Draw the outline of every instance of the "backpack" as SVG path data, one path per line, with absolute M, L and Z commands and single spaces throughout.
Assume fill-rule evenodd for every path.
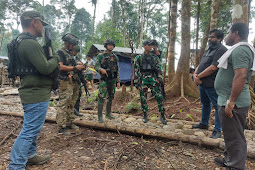
M 20 35 L 16 38 L 12 40 L 8 45 L 7 43 L 8 55 L 8 68 L 7 66 L 8 74 L 8 78 L 15 80 L 17 76 L 28 75 L 35 74 L 39 74 L 39 72 L 34 68 L 36 67 L 26 67 L 21 65 L 19 59 L 18 51 L 18 47 L 21 41 L 25 39 L 34 39 L 32 36 L 27 33 L 24 33 L 29 36 L 27 36 L 21 39 L 22 38 L 19 38 Z

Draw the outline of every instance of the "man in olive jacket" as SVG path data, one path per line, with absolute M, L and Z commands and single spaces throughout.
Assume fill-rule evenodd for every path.
M 26 164 L 43 164 L 49 160 L 49 155 L 36 155 L 37 143 L 37 137 L 45 121 L 45 119 L 51 94 L 51 89 L 53 82 L 49 75 L 57 66 L 59 62 L 59 56 L 54 56 L 48 61 L 42 47 L 40 45 L 36 40 L 37 37 L 42 37 L 44 28 L 42 27 L 48 24 L 44 20 L 43 16 L 39 13 L 35 11 L 26 11 L 20 16 L 23 33 L 19 35 L 17 39 L 19 43 L 18 48 L 18 56 L 20 63 L 20 68 L 24 67 L 29 68 L 32 70 L 29 74 L 20 74 L 21 82 L 19 89 L 19 94 L 23 106 L 24 114 L 24 120 L 22 129 L 13 146 L 11 151 L 10 162 L 8 169 L 11 170 L 22 170 L 26 168 Z

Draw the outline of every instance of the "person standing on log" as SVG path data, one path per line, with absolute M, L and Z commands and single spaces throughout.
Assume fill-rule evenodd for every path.
M 36 153 L 37 147 L 37 137 L 40 132 L 45 120 L 50 98 L 53 81 L 49 76 L 58 65 L 59 59 L 59 55 L 55 55 L 50 59 L 48 61 L 44 50 L 36 40 L 36 38 L 43 36 L 44 26 L 49 25 L 44 21 L 44 17 L 39 13 L 35 11 L 27 11 L 22 14 L 20 18 L 23 31 L 18 37 L 18 46 L 16 50 L 16 56 L 19 61 L 21 70 L 19 75 L 21 80 L 21 83 L 19 89 L 19 94 L 24 112 L 23 127 L 12 148 L 10 158 L 9 170 L 24 170 L 27 165 L 37 165 L 46 163 L 50 159 L 50 155 L 39 155 Z M 31 70 L 28 72 L 22 72 L 22 70 Z
M 119 90 L 120 86 L 120 82 L 119 65 L 119 61 L 118 57 L 111 51 L 115 48 L 115 44 L 113 40 L 109 39 L 107 39 L 104 44 L 104 47 L 107 49 L 102 53 L 100 53 L 97 57 L 97 59 L 95 67 L 96 71 L 101 74 L 99 89 L 98 98 L 99 96 L 98 105 L 98 120 L 99 124 L 104 122 L 102 113 L 103 109 L 104 100 L 107 98 L 108 100 L 106 106 L 106 117 L 109 119 L 115 119 L 115 118 L 111 113 L 112 100 L 113 100 L 115 92 L 116 84 L 117 82 L 117 87 Z
M 60 81 L 59 86 L 59 100 L 57 113 L 56 117 L 56 121 L 58 125 L 58 133 L 62 134 L 69 137 L 70 133 L 66 131 L 69 129 L 79 129 L 78 125 L 73 124 L 74 118 L 75 120 L 74 113 L 74 107 L 78 97 L 79 88 L 78 75 L 77 71 L 81 71 L 85 68 L 84 65 L 79 65 L 73 64 L 71 60 L 75 60 L 74 59 L 72 55 L 72 50 L 73 52 L 74 48 L 78 43 L 78 38 L 74 35 L 70 33 L 66 33 L 62 38 L 64 42 L 64 47 L 59 50 L 57 52 L 60 57 L 60 72 L 59 77 Z
M 217 29 L 212 29 L 209 33 L 208 43 L 209 47 L 205 52 L 198 67 L 196 69 L 193 75 L 194 82 L 199 88 L 201 104 L 202 104 L 202 118 L 200 123 L 192 126 L 192 128 L 207 129 L 208 129 L 208 127 L 210 116 L 212 104 L 215 110 L 215 117 L 214 128 L 210 138 L 216 139 L 221 137 L 221 126 L 219 118 L 218 111 L 217 98 L 218 98 L 214 85 L 215 78 L 218 71 L 217 65 L 218 65 L 217 59 L 218 60 L 227 50 L 227 48 L 221 44 L 221 43 L 223 39 L 224 35 L 222 31 Z
M 255 69 L 254 57 L 255 51 L 253 47 L 247 42 L 248 35 L 249 33 L 249 29 L 246 24 L 242 23 L 236 23 L 231 26 L 225 39 L 226 45 L 232 46 L 219 60 L 219 71 L 216 77 L 215 82 L 215 88 L 218 95 L 219 114 L 225 143 L 224 158 L 215 158 L 215 163 L 223 167 L 231 169 L 245 170 L 245 162 L 247 154 L 247 146 L 245 137 L 244 133 L 246 117 L 251 104 L 251 99 L 249 89 L 249 84 L 251 77 L 252 73 Z
M 161 121 L 163 124 L 167 124 L 166 118 L 165 116 L 164 99 L 160 90 L 160 85 L 163 81 L 161 66 L 161 63 L 159 59 L 156 55 L 152 53 L 153 42 L 147 40 L 143 42 L 144 51 L 145 49 L 144 54 L 136 56 L 134 62 L 134 69 L 135 75 L 134 80 L 135 86 L 140 92 L 141 108 L 144 114 L 142 121 L 145 123 L 149 122 L 148 121 L 147 113 L 148 109 L 148 106 L 146 101 L 147 97 L 147 93 L 149 88 L 152 90 L 156 97 L 157 102 L 159 111 L 161 113 L 160 117 Z

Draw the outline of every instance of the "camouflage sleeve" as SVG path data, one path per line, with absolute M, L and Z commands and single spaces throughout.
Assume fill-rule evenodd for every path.
M 134 62 L 134 74 L 135 72 L 134 79 L 134 83 L 137 84 L 141 84 L 140 79 L 141 75 L 140 70 L 140 57 L 142 56 L 139 55 L 135 57 Z
M 100 74 L 101 66 L 101 60 L 103 55 L 101 54 L 100 53 L 97 57 L 95 66 L 95 70 Z
M 120 72 L 119 63 L 119 59 L 116 55 L 117 59 L 118 70 L 117 75 L 117 82 L 120 82 Z
M 162 68 L 160 59 L 156 56 L 154 56 L 156 59 L 156 69 L 158 77 L 159 78 L 162 80 L 163 78 L 162 72 Z

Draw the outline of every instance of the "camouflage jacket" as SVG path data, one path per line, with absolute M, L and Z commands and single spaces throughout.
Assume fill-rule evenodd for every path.
M 135 74 L 134 79 L 134 83 L 137 84 L 142 84 L 141 79 L 142 78 L 153 77 L 151 78 L 161 79 L 161 80 L 163 79 L 161 65 L 160 59 L 157 57 L 159 56 L 153 55 L 153 61 L 155 66 L 154 70 L 155 72 L 148 74 L 147 72 L 146 74 L 142 72 L 141 73 L 142 62 L 142 58 L 146 55 L 144 54 L 140 55 L 139 55 L 135 57 L 134 64 L 134 72 Z M 152 55 L 152 53 L 148 54 L 151 55 Z

